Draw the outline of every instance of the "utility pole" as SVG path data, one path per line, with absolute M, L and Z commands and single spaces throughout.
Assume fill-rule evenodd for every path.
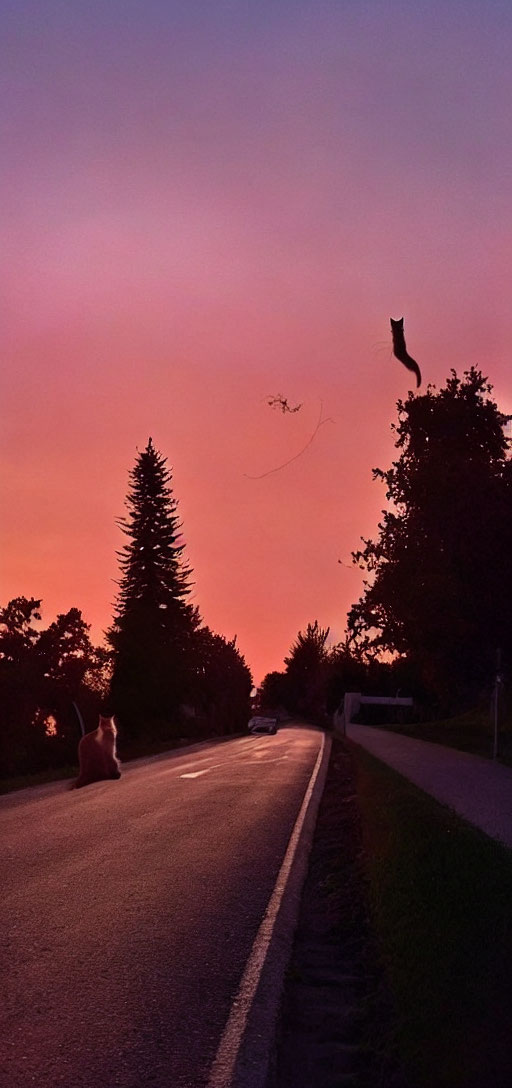
M 496 673 L 493 694 L 493 713 L 494 723 L 493 746 L 492 758 L 496 761 L 498 754 L 498 720 L 499 698 L 499 690 L 502 683 L 501 668 L 501 649 L 498 648 L 496 654 Z

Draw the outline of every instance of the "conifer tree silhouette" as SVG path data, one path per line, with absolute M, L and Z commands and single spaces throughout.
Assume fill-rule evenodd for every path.
M 186 601 L 191 589 L 191 570 L 184 561 L 180 522 L 171 486 L 171 471 L 166 467 L 167 459 L 157 452 L 150 437 L 146 448 L 138 454 L 134 468 L 130 472 L 131 488 L 126 499 L 128 515 L 118 519 L 118 525 L 129 540 L 118 554 L 122 574 L 113 624 L 107 635 L 114 654 L 114 664 L 110 701 L 128 736 L 137 736 L 144 732 L 159 733 L 172 720 L 181 701 L 186 700 L 192 667 L 193 635 L 199 623 L 198 612 Z

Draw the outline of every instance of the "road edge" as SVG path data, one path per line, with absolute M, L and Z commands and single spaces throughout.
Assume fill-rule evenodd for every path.
M 269 1076 L 286 969 L 289 962 L 299 915 L 302 891 L 306 877 L 320 803 L 325 785 L 332 744 L 331 736 L 323 732 L 321 747 L 302 802 L 273 891 L 257 934 L 207 1081 L 207 1088 L 265 1088 Z

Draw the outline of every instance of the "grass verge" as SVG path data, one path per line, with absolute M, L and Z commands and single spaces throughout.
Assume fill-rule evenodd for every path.
M 508 1088 L 512 1081 L 512 852 L 470 826 L 362 749 L 351 743 L 357 766 L 356 789 L 363 824 L 363 852 L 368 880 L 369 907 L 394 1000 L 397 1018 L 397 1043 L 412 1084 L 421 1088 Z
M 31 787 L 34 787 L 56 781 L 76 776 L 78 772 L 78 766 L 74 767 L 70 766 L 51 769 L 47 769 L 43 771 L 30 774 L 14 776 L 10 778 L 0 779 L 0 795 L 11 792 Z

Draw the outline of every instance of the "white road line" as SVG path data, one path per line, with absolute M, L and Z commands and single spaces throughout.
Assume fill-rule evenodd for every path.
M 271 896 L 251 950 L 238 991 L 232 1005 L 230 1014 L 220 1041 L 207 1084 L 207 1088 L 229 1088 L 234 1070 L 247 1021 L 271 940 L 276 919 L 286 887 L 310 801 L 321 764 L 325 745 L 325 735 L 323 734 L 319 753 L 297 819 L 295 823 L 273 892 Z
M 252 764 L 252 766 L 256 767 L 260 767 L 264 765 L 285 761 L 289 758 L 286 754 L 268 759 L 262 758 Z M 244 767 L 250 767 L 252 763 L 248 762 L 244 763 Z
M 163 768 L 157 772 L 160 777 L 167 775 L 177 774 L 187 768 L 197 766 L 202 763 L 211 762 L 215 756 L 211 754 L 206 756 L 199 756 L 193 759 L 186 760 L 185 756 L 181 757 L 186 762 L 180 762 L 179 760 L 173 761 L 171 766 Z M 242 753 L 232 751 L 226 754 L 226 759 L 221 763 L 214 764 L 214 766 L 229 766 L 232 762 L 237 760 Z
M 211 770 L 218 769 L 219 767 L 230 770 L 238 765 L 245 767 L 251 766 L 251 760 L 244 760 L 233 758 L 228 762 L 224 762 L 215 764 L 208 768 L 194 772 L 183 773 L 178 776 L 181 778 L 190 778 L 192 779 L 210 772 Z M 287 754 L 269 759 L 261 759 L 253 766 L 259 766 L 263 764 L 279 762 L 288 759 Z
M 178 773 L 187 768 L 197 766 L 202 763 L 211 761 L 214 757 L 212 756 L 208 756 L 182 762 L 173 763 L 168 767 L 164 767 L 157 772 L 158 777 L 164 777 L 164 776 Z

